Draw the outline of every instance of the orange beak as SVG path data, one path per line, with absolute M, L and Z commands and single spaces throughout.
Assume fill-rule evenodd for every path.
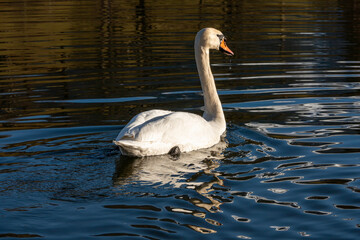
M 225 40 L 226 39 L 222 39 L 220 45 L 220 51 L 221 51 L 227 55 L 229 56 L 233 56 L 234 54 L 227 46 Z

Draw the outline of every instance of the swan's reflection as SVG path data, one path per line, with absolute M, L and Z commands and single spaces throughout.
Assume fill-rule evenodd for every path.
M 206 203 L 198 199 L 189 199 L 193 204 L 210 212 L 217 211 L 222 203 L 211 197 L 210 192 L 214 184 L 222 185 L 222 180 L 218 177 L 219 173 L 214 171 L 219 165 L 219 160 L 223 158 L 222 152 L 227 146 L 226 141 L 222 141 L 211 148 L 194 151 L 187 153 L 183 153 L 176 159 L 167 155 L 141 158 L 129 158 L 122 155 L 116 162 L 116 170 L 113 179 L 115 186 L 122 186 L 136 182 L 146 185 L 146 184 L 155 186 L 164 185 L 174 188 L 178 188 L 183 187 L 193 189 L 200 194 L 208 199 L 210 202 Z M 206 174 L 206 179 L 210 179 L 208 182 L 196 181 Z

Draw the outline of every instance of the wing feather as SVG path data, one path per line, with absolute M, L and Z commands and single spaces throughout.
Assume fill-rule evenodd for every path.
M 132 155 L 142 155 L 146 151 L 147 151 L 146 155 L 165 154 L 174 146 L 178 146 L 182 152 L 192 151 L 192 150 L 201 148 L 210 147 L 220 141 L 220 137 L 213 130 L 209 122 L 208 122 L 202 117 L 193 113 L 181 112 L 175 112 L 156 110 L 157 112 L 150 111 L 142 113 L 134 117 L 124 129 L 119 134 L 115 142 L 118 145 L 123 148 L 124 151 L 133 151 Z

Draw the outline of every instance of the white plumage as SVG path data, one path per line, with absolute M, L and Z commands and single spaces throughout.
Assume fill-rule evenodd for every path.
M 225 38 L 221 32 L 212 28 L 205 28 L 198 32 L 195 39 L 195 54 L 197 66 L 204 95 L 205 111 L 203 117 L 192 113 L 182 112 L 175 112 L 163 110 L 152 110 L 140 113 L 130 120 L 130 121 L 121 131 L 114 142 L 120 149 L 123 155 L 135 156 L 138 157 L 167 154 L 174 147 L 178 147 L 181 152 L 187 152 L 203 148 L 207 148 L 212 146 L 219 142 L 221 135 L 225 132 L 226 124 L 220 100 L 217 93 L 213 76 L 211 72 L 209 57 L 209 49 L 219 49 L 229 55 L 233 55 L 232 51 L 225 44 Z

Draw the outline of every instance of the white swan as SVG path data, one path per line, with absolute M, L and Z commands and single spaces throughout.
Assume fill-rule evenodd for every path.
M 203 117 L 196 114 L 184 112 L 175 112 L 163 110 L 151 110 L 143 112 L 133 117 L 127 125 L 122 130 L 117 137 L 114 143 L 119 146 L 121 153 L 124 155 L 140 157 L 167 154 L 173 152 L 187 152 L 203 148 L 208 148 L 218 143 L 221 136 L 226 131 L 226 123 L 221 103 L 216 88 L 210 66 L 209 49 L 213 49 L 220 50 L 226 54 L 231 56 L 235 54 L 226 46 L 226 39 L 221 32 L 213 28 L 204 28 L 197 33 L 194 45 L 196 62 L 203 92 L 205 109 Z

